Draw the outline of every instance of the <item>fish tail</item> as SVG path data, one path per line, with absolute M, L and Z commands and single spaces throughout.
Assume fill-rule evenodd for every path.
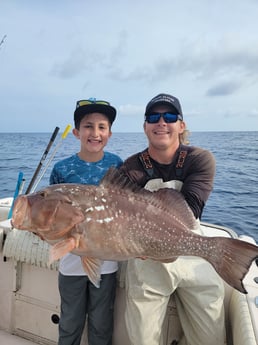
M 215 237 L 217 238 L 213 238 L 216 242 L 216 248 L 211 256 L 208 261 L 212 264 L 217 272 L 228 284 L 236 289 L 241 292 L 247 294 L 247 292 L 242 282 L 250 267 L 253 261 L 258 258 L 258 246 L 238 239 Z

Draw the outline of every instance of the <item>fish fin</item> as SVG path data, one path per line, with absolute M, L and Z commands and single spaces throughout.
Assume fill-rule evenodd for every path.
M 258 258 L 258 246 L 241 240 L 229 238 L 214 237 L 213 240 L 217 241 L 217 251 L 216 247 L 212 256 L 206 258 L 213 266 L 217 272 L 228 284 L 236 289 L 241 292 L 247 294 L 247 292 L 243 284 L 243 280 L 247 273 L 253 261 Z M 209 238 L 210 241 L 213 238 Z
M 49 260 L 51 264 L 54 261 L 59 259 L 65 255 L 70 252 L 77 247 L 77 240 L 73 237 L 71 237 L 69 238 L 57 243 L 54 245 L 50 247 Z
M 145 190 L 145 189 L 136 183 L 131 180 L 130 179 L 130 178 L 121 171 L 115 167 L 111 167 L 104 176 L 99 184 L 105 187 L 110 187 L 110 185 L 120 189 L 127 189 L 134 192 L 140 191 L 144 193 L 146 192 L 146 194 L 151 192 Z
M 156 191 L 151 191 L 147 190 L 141 186 L 134 182 L 122 171 L 116 168 L 111 167 L 101 181 L 100 185 L 108 188 L 111 184 L 115 188 L 119 189 L 128 190 L 128 191 L 141 194 L 141 197 L 146 198 L 146 203 L 151 204 L 157 208 L 170 215 L 172 209 L 174 214 L 175 213 L 183 216 L 178 218 L 178 222 L 182 217 L 183 221 L 181 222 L 185 229 L 190 230 L 194 230 L 199 228 L 199 223 L 194 216 L 192 211 L 181 192 L 171 188 L 162 188 Z
M 100 259 L 88 257 L 84 256 L 85 257 L 81 257 L 82 265 L 90 280 L 94 285 L 95 287 L 99 288 L 100 286 L 100 282 L 101 278 L 100 269 L 103 262 Z
M 161 201 L 163 210 L 171 214 L 171 212 L 178 215 L 178 222 L 182 218 L 181 224 L 185 229 L 190 230 L 194 230 L 199 229 L 199 223 L 194 216 L 193 212 L 186 201 L 182 193 L 174 189 L 170 188 L 162 188 L 158 190 L 153 192 L 152 191 L 153 197 L 153 204 L 156 200 Z

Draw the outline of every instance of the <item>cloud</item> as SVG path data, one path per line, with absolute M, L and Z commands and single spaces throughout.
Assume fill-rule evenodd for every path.
M 11 116 L 5 116 L 6 124 L 2 123 L 2 130 L 17 127 L 20 131 L 25 117 L 29 119 L 26 128 L 31 124 L 31 128 L 42 131 L 42 122 L 48 128 L 60 122 L 69 120 L 76 100 L 81 98 L 94 96 L 109 100 L 118 107 L 120 116 L 115 128 L 126 129 L 125 124 L 142 131 L 143 108 L 151 97 L 160 92 L 171 92 L 179 97 L 188 120 L 193 119 L 193 128 L 224 128 L 224 121 L 216 122 L 205 114 L 213 114 L 220 109 L 228 109 L 230 104 L 232 114 L 239 112 L 248 114 L 249 121 L 245 121 L 246 128 L 257 128 L 257 72 L 258 68 L 257 9 L 257 2 L 235 0 L 208 2 L 204 0 L 190 1 L 177 1 L 164 0 L 158 8 L 155 1 L 149 0 L 135 1 L 85 2 L 84 0 L 55 2 L 48 1 L 37 3 L 27 0 L 22 4 L 17 0 L 2 0 L 0 13 L 2 30 L 1 38 L 7 36 L 0 48 L 0 91 L 2 96 L 0 108 L 1 114 L 17 114 L 18 126 L 16 121 L 10 121 Z M 244 128 L 242 119 L 238 124 L 234 121 L 235 128 Z M 35 115 L 42 120 L 35 122 Z M 114 8 L 117 14 L 114 19 Z
M 84 48 L 79 47 L 72 51 L 69 56 L 67 56 L 65 60 L 61 61 L 57 61 L 50 70 L 50 74 L 58 77 L 62 79 L 70 79 L 75 78 L 79 75 L 84 75 L 87 71 L 91 71 L 96 68 L 103 63 L 105 58 L 104 54 L 94 51 L 89 50 L 86 52 Z
M 237 82 L 231 81 L 225 81 L 227 82 L 222 82 L 214 86 L 207 90 L 206 95 L 209 96 L 225 96 L 233 94 L 234 92 L 239 90 L 241 88 L 241 84 Z
M 84 39 L 79 46 L 74 47 L 72 51 L 68 49 L 69 54 L 64 59 L 61 55 L 50 70 L 50 74 L 62 79 L 72 79 L 82 75 L 90 75 L 93 73 L 102 73 L 113 78 L 114 80 L 118 80 L 121 72 L 119 66 L 123 66 L 123 59 L 126 54 L 125 50 L 127 35 L 126 31 L 120 31 L 117 36 L 117 41 L 115 41 L 113 46 L 106 50 L 105 47 L 107 42 L 99 45 L 94 42 L 88 42 L 87 45 Z
M 149 58 L 140 59 L 126 63 L 125 51 L 108 72 L 108 75 L 114 80 L 125 83 L 138 81 L 144 84 L 154 83 L 158 83 L 171 80 L 175 81 L 186 77 L 193 81 L 213 83 L 217 83 L 218 86 L 208 88 L 207 94 L 230 94 L 236 91 L 241 87 L 239 81 L 242 78 L 242 84 L 253 84 L 257 83 L 256 72 L 258 69 L 258 45 L 255 39 L 246 40 L 242 40 L 236 35 L 230 35 L 221 37 L 211 42 L 207 39 L 189 40 L 181 46 L 181 48 L 174 52 L 173 50 L 165 56 L 157 56 L 157 53 L 153 53 Z M 220 79 L 226 75 L 230 81 L 221 83 Z M 124 50 L 129 48 L 122 47 Z
M 126 115 L 133 116 L 139 116 L 137 115 L 143 116 L 144 112 L 144 108 L 143 106 L 128 104 L 124 104 L 126 105 L 119 106 L 118 110 L 120 115 L 122 116 Z

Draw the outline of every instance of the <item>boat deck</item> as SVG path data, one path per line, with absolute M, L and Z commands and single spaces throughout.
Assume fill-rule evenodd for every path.
M 22 338 L 11 334 L 6 332 L 2 330 L 0 330 L 0 344 L 13 345 L 38 345 L 38 344 L 28 340 Z

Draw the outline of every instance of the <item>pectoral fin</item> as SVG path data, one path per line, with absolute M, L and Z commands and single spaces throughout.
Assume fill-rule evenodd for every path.
M 69 238 L 64 240 L 55 244 L 56 245 L 51 246 L 49 256 L 49 260 L 51 264 L 54 261 L 59 259 L 65 255 L 70 252 L 77 247 L 77 242 L 76 238 L 72 237 Z
M 91 282 L 98 288 L 100 287 L 101 273 L 100 274 L 101 270 L 102 261 L 98 259 L 94 258 L 86 257 L 81 257 L 82 264 L 84 269 L 88 276 Z

